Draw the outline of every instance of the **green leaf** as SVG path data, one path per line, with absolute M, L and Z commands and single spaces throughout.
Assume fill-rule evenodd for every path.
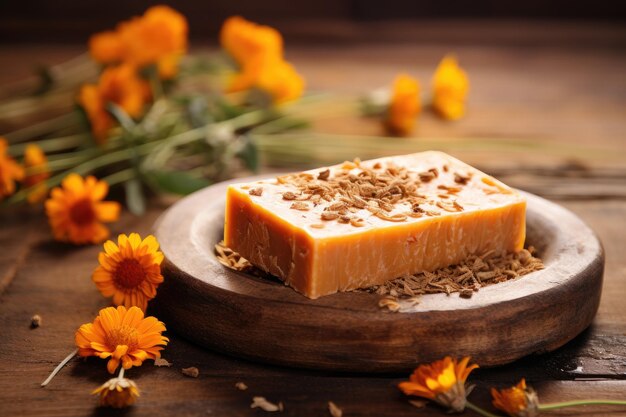
M 237 152 L 236 156 L 244 162 L 245 166 L 253 172 L 257 172 L 259 167 L 259 155 L 258 148 L 256 144 L 251 137 L 247 136 L 240 137 L 244 142 L 241 149 Z
M 152 171 L 146 174 L 149 180 L 161 190 L 167 192 L 182 195 L 186 195 L 208 186 L 212 183 L 206 179 L 191 175 L 182 171 Z
M 126 203 L 128 208 L 130 212 L 137 216 L 144 215 L 146 206 L 141 184 L 141 183 L 137 178 L 133 178 L 128 181 L 124 183 L 126 196 Z

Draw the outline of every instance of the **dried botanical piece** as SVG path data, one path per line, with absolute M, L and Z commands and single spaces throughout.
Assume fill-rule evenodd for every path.
M 163 366 L 167 367 L 171 367 L 172 365 L 172 363 L 163 358 L 158 358 L 154 360 L 154 365 L 158 367 L 163 367 Z
M 32 329 L 40 327 L 42 323 L 42 319 L 40 315 L 36 314 L 32 316 L 31 320 L 31 324 L 30 325 Z
M 283 193 L 282 198 L 285 200 L 294 200 L 298 197 L 293 192 L 287 192 Z
M 257 187 L 249 190 L 249 194 L 253 196 L 261 196 L 263 192 L 263 187 Z
M 343 416 L 343 412 L 342 409 L 337 406 L 334 402 L 330 401 L 328 403 L 328 407 L 330 415 L 333 417 L 341 417 Z
M 399 304 L 397 299 L 393 296 L 388 296 L 380 299 L 378 304 L 380 308 L 385 308 L 389 310 L 390 311 L 395 312 L 399 311 L 400 307 L 400 304 Z
M 244 391 L 248 389 L 248 386 L 243 382 L 237 382 L 235 385 L 236 388 L 241 391 Z
M 317 177 L 318 180 L 322 180 L 324 181 L 328 179 L 330 175 L 330 171 L 329 169 L 325 169 L 327 170 L 320 171 Z
M 309 205 L 303 202 L 298 201 L 293 203 L 292 204 L 290 207 L 292 209 L 303 211 L 307 211 L 310 209 Z
M 469 181 L 471 179 L 471 175 L 462 175 L 458 173 L 454 173 L 454 179 L 455 183 L 463 185 L 466 185 Z
M 199 376 L 199 371 L 197 367 L 189 367 L 187 368 L 182 368 L 181 370 L 182 374 L 189 377 L 196 378 Z
M 326 221 L 335 220 L 339 218 L 339 213 L 331 211 L 326 211 L 321 214 L 321 219 Z
M 543 262 L 532 254 L 536 251 L 532 246 L 517 253 L 498 254 L 494 251 L 490 251 L 480 256 L 472 255 L 462 262 L 433 272 L 423 272 L 389 281 L 382 285 L 358 290 L 382 295 L 395 295 L 401 299 L 423 294 L 442 293 L 450 294 L 458 291 L 462 297 L 469 298 L 474 291 L 481 287 L 517 278 L 544 268 Z
M 426 406 L 427 402 L 428 401 L 422 400 L 409 400 L 409 403 L 415 407 L 419 409 L 423 408 Z
M 255 396 L 257 397 L 253 397 L 253 401 L 249 408 L 260 408 L 267 412 L 275 412 L 279 411 L 282 412 L 284 408 L 282 401 L 277 404 L 272 403 L 266 400 L 265 397 Z
M 379 301 L 379 307 L 392 311 L 401 311 L 400 300 L 408 306 L 418 304 L 419 296 L 424 294 L 443 293 L 450 294 L 458 291 L 463 298 L 469 298 L 481 287 L 517 278 L 544 268 L 543 262 L 532 254 L 536 251 L 532 246 L 517 253 L 498 254 L 493 250 L 479 256 L 471 255 L 464 262 L 431 272 L 422 272 L 417 274 L 404 276 L 387 282 L 381 285 L 354 290 L 358 291 L 391 296 Z M 250 264 L 238 254 L 227 248 L 221 242 L 215 246 L 217 258 L 220 262 L 229 268 L 250 273 L 256 276 L 268 276 Z M 351 219 L 351 223 L 359 220 Z M 322 226 L 314 224 L 310 227 Z

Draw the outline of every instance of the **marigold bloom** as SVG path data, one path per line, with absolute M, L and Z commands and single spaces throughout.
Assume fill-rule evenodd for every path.
M 76 174 L 70 174 L 62 182 L 61 187 L 55 187 L 51 192 L 51 196 L 45 203 L 45 208 L 55 239 L 76 244 L 97 243 L 104 241 L 109 235 L 109 231 L 102 223 L 114 222 L 119 218 L 120 206 L 117 202 L 102 201 L 108 192 L 108 184 L 103 181 L 99 181 L 91 175 L 85 179 Z
M 453 411 L 460 412 L 464 410 L 466 403 L 466 398 L 467 394 L 465 382 L 472 370 L 479 367 L 475 364 L 468 366 L 470 358 L 466 357 L 459 362 L 455 359 L 446 356 L 444 359 L 428 364 L 419 366 L 410 377 L 410 381 L 401 382 L 398 387 L 407 395 L 413 395 L 418 396 L 432 400 L 445 407 Z
M 160 265 L 163 260 L 163 254 L 158 250 L 159 245 L 155 237 L 151 235 L 142 240 L 139 234 L 131 233 L 128 237 L 123 234 L 119 235 L 117 245 L 111 240 L 104 243 L 104 251 L 99 254 L 99 265 L 93 273 L 92 278 L 98 289 L 104 297 L 113 297 L 114 305 L 123 305 L 128 308 L 135 305 L 145 311 L 149 300 L 156 296 L 156 289 L 163 280 Z
M 273 102 L 278 104 L 298 99 L 303 94 L 305 87 L 305 81 L 297 72 L 291 64 L 283 60 L 276 61 L 261 61 L 257 64 L 251 63 L 246 65 L 239 74 L 232 79 L 228 89 L 229 92 L 234 92 L 247 90 L 256 88 L 269 94 Z
M 166 330 L 164 323 L 151 316 L 145 318 L 142 310 L 137 307 L 132 307 L 128 310 L 123 306 L 103 308 L 92 323 L 83 324 L 76 333 L 75 342 L 78 348 L 78 354 L 83 357 L 96 356 L 103 359 L 109 358 L 106 369 L 113 374 L 121 364 L 124 369 L 128 369 L 134 366 L 141 366 L 144 360 L 160 358 L 160 352 L 167 344 L 169 339 L 161 334 Z
M 188 25 L 184 16 L 168 6 L 160 5 L 148 8 L 143 16 L 133 18 L 118 25 L 115 31 L 106 31 L 93 35 L 89 42 L 90 52 L 94 60 L 104 64 L 118 63 L 122 62 L 137 68 L 141 68 L 153 64 L 157 65 L 161 77 L 167 79 L 176 75 L 179 59 L 187 50 Z
M 126 378 L 111 378 L 101 386 L 93 391 L 92 394 L 99 395 L 99 405 L 105 407 L 120 408 L 124 408 L 134 404 L 136 400 L 140 395 L 137 385 L 131 380 Z
M 13 194 L 16 188 L 15 181 L 23 180 L 24 174 L 24 170 L 14 159 L 7 154 L 8 143 L 4 138 L 0 137 L 0 201 L 6 197 Z
M 150 91 L 148 83 L 144 80 L 138 77 L 134 67 L 127 65 L 122 65 L 115 67 L 107 67 L 100 76 L 98 85 L 83 85 L 78 96 L 78 101 L 85 111 L 90 122 L 93 135 L 98 143 L 105 143 L 110 128 L 114 125 L 114 120 L 107 110 L 107 103 L 113 103 L 121 107 L 129 116 L 134 117 L 140 116 L 146 103 L 150 100 Z
M 283 42 L 282 37 L 278 31 L 270 27 L 256 24 L 238 16 L 234 16 L 226 20 L 222 27 L 220 34 L 220 40 L 223 47 L 240 66 L 240 71 L 230 81 L 227 91 L 232 92 L 242 91 L 257 88 L 269 94 L 272 98 L 273 102 L 278 104 L 299 98 L 303 94 L 305 86 L 304 80 L 292 65 L 283 59 Z
M 461 118 L 465 113 L 465 104 L 469 88 L 469 81 L 465 71 L 459 66 L 455 57 L 448 55 L 442 59 L 433 77 L 433 108 L 443 119 L 454 120 Z
M 385 123 L 387 128 L 392 134 L 404 136 L 410 134 L 414 129 L 416 122 L 416 118 L 419 114 L 421 110 L 420 97 L 419 99 L 420 88 L 417 80 L 405 74 L 398 75 L 394 82 L 392 94 Z
M 30 144 L 26 147 L 24 161 L 24 166 L 26 170 L 26 175 L 24 179 L 24 185 L 30 188 L 27 199 L 30 203 L 37 203 L 43 201 L 47 194 L 48 189 L 45 181 L 50 177 L 50 173 L 48 169 L 47 159 L 44 153 L 37 145 Z
M 91 36 L 89 40 L 89 50 L 91 55 L 94 60 L 100 63 L 107 64 L 119 63 L 123 60 L 124 52 L 124 47 L 122 39 L 116 31 L 109 30 L 107 31 L 101 32 Z
M 232 16 L 225 21 L 220 32 L 220 42 L 223 48 L 243 67 L 247 62 L 256 61 L 262 57 L 272 60 L 281 59 L 283 54 L 283 40 L 281 34 L 275 29 L 268 26 L 260 25 L 247 20 L 239 16 Z
M 534 417 L 539 415 L 538 405 L 538 399 L 537 395 L 533 389 L 526 386 L 525 378 L 523 379 L 515 386 L 505 389 L 499 391 L 494 388 L 491 389 L 494 407 L 506 413 L 512 417 Z

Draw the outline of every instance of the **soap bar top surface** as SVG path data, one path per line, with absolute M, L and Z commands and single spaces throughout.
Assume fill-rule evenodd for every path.
M 258 208 L 282 219 L 291 225 L 302 229 L 313 238 L 322 239 L 367 232 L 376 229 L 392 228 L 423 221 L 428 217 L 451 216 L 496 208 L 525 201 L 520 194 L 494 178 L 442 152 L 429 151 L 408 155 L 382 158 L 363 162 L 356 161 L 255 182 L 230 185 L 231 190 L 247 195 Z

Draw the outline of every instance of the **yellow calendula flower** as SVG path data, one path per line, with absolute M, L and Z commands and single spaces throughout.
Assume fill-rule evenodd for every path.
M 24 170 L 14 159 L 7 154 L 8 143 L 4 138 L 0 137 L 0 202 L 6 197 L 12 195 L 15 191 L 16 187 L 15 182 L 23 179 L 24 175 Z
M 422 397 L 436 402 L 452 411 L 458 412 L 462 412 L 466 405 L 466 399 L 467 393 L 465 382 L 472 370 L 479 367 L 475 364 L 468 366 L 470 358 L 466 357 L 459 362 L 455 359 L 446 356 L 444 359 L 428 364 L 419 366 L 410 377 L 410 381 L 401 382 L 398 387 L 407 395 L 412 395 Z
M 105 64 L 125 63 L 138 69 L 151 65 L 157 65 L 161 78 L 166 79 L 173 78 L 177 73 L 179 60 L 187 51 L 188 24 L 185 17 L 170 7 L 164 5 L 152 6 L 141 16 L 120 23 L 115 30 L 102 32 L 94 35 L 90 38 L 89 47 L 92 58 L 98 62 Z
M 416 124 L 416 119 L 421 110 L 421 106 L 419 97 L 420 89 L 418 81 L 406 74 L 401 74 L 395 78 L 390 102 L 386 117 L 385 124 L 391 134 L 403 136 L 410 134 L 413 130 Z
M 161 334 L 166 330 L 165 325 L 154 317 L 144 317 L 143 311 L 137 307 L 127 309 L 123 306 L 111 307 L 100 310 L 99 314 L 92 323 L 83 324 L 76 333 L 75 340 L 79 355 L 83 357 L 96 356 L 103 359 L 108 359 L 107 369 L 110 373 L 114 373 L 120 365 L 126 370 L 134 366 L 141 366 L 144 360 L 160 358 L 160 352 L 170 340 Z
M 131 117 L 137 117 L 141 115 L 145 105 L 151 98 L 150 88 L 147 82 L 139 77 L 133 67 L 125 64 L 105 69 L 100 77 L 97 85 L 90 84 L 83 85 L 78 96 L 78 102 L 85 111 L 90 123 L 93 135 L 97 142 L 101 144 L 106 141 L 109 130 L 114 126 L 115 122 L 107 110 L 107 103 L 113 103 L 119 106 Z
M 132 405 L 140 395 L 137 385 L 130 379 L 117 377 L 110 379 L 101 386 L 93 391 L 92 394 L 99 396 L 99 405 L 103 407 L 124 408 Z
M 62 182 L 60 187 L 55 187 L 51 192 L 51 196 L 45 203 L 45 208 L 55 239 L 76 244 L 99 243 L 105 240 L 109 235 L 109 230 L 102 224 L 116 221 L 119 217 L 120 211 L 120 205 L 116 202 L 102 201 L 108 192 L 108 184 L 91 176 L 84 179 L 79 174 L 70 174 Z
M 469 90 L 469 80 L 466 73 L 458 64 L 457 60 L 454 56 L 448 55 L 442 59 L 433 77 L 433 99 L 432 103 L 434 111 L 444 119 L 452 120 L 456 120 L 462 117 L 465 113 L 466 101 Z
M 26 173 L 24 180 L 24 185 L 29 188 L 27 199 L 29 203 L 37 203 L 43 201 L 47 194 L 48 188 L 45 181 L 50 177 L 50 173 L 48 169 L 47 159 L 44 153 L 37 145 L 30 144 L 25 148 L 24 165 Z
M 163 280 L 160 266 L 163 259 L 163 253 L 159 251 L 159 245 L 155 237 L 151 235 L 142 240 L 139 234 L 131 233 L 129 237 L 123 234 L 119 235 L 117 245 L 112 241 L 105 242 L 104 251 L 99 254 L 99 265 L 93 273 L 92 278 L 98 289 L 104 297 L 113 297 L 114 305 L 123 305 L 128 308 L 136 306 L 145 311 L 149 300 L 156 296 L 156 289 Z
M 283 40 L 281 34 L 275 29 L 268 26 L 260 25 L 249 21 L 239 16 L 234 16 L 227 19 L 222 26 L 220 33 L 220 42 L 222 46 L 233 58 L 239 65 L 244 66 L 247 62 L 258 61 L 261 57 L 271 60 L 281 59 L 283 55 Z
M 492 387 L 491 392 L 494 406 L 512 417 L 535 417 L 539 415 L 539 405 L 537 395 L 533 389 L 526 386 L 525 379 L 522 379 L 517 385 L 506 389 L 498 390 Z

